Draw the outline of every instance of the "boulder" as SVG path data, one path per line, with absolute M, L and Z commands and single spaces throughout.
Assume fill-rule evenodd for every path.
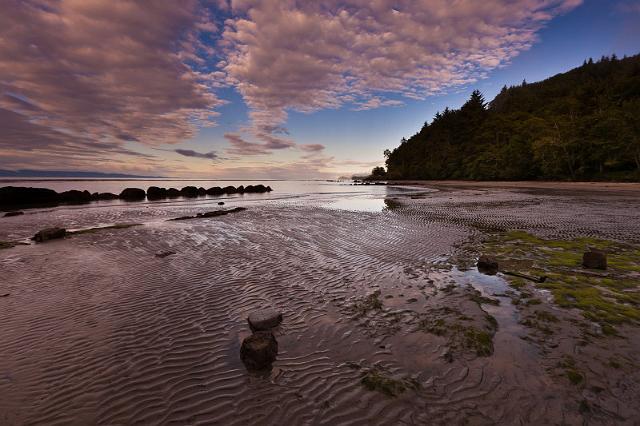
M 243 185 L 241 185 L 236 188 L 236 192 L 242 194 L 245 192 L 245 189 Z
M 168 193 L 167 189 L 154 186 L 152 186 L 147 189 L 147 198 L 150 200 L 156 200 L 165 199 L 168 197 Z
M 267 192 L 267 188 L 263 185 L 261 184 L 259 184 L 254 186 L 254 192 L 258 193 L 262 193 Z
M 478 271 L 485 274 L 490 275 L 494 275 L 498 273 L 499 265 L 496 259 L 490 256 L 482 255 L 478 260 L 477 265 Z
M 5 213 L 3 217 L 13 217 L 17 216 L 24 215 L 24 212 L 20 211 L 13 211 Z
M 144 190 L 143 189 L 135 188 L 127 188 L 121 192 L 119 196 L 121 199 L 129 201 L 135 201 L 142 200 L 145 198 L 146 194 Z
M 206 190 L 206 192 L 207 195 L 215 196 L 222 195 L 224 194 L 224 190 L 220 187 L 213 187 Z
M 0 206 L 22 205 L 39 204 L 56 204 L 59 200 L 59 194 L 51 189 L 41 188 L 7 186 L 0 188 Z
M 206 191 L 205 188 L 201 187 L 199 187 L 198 190 L 198 196 L 204 196 L 206 195 Z
M 66 203 L 73 204 L 90 203 L 93 199 L 92 195 L 88 191 L 70 190 L 69 191 L 65 191 L 59 194 L 60 201 Z
M 167 191 L 167 196 L 170 198 L 177 198 L 181 196 L 181 194 L 179 190 L 175 188 L 169 188 Z
M 246 185 L 248 186 L 244 187 L 244 192 L 247 193 L 251 193 L 255 192 L 255 187 L 252 185 Z
M 276 327 L 281 323 L 283 318 L 282 313 L 273 309 L 266 309 L 253 312 L 248 316 L 247 320 L 252 331 L 262 331 L 269 330 Z
M 276 340 L 272 333 L 268 331 L 259 331 L 243 340 L 240 351 L 240 357 L 245 366 L 249 370 L 270 370 L 273 363 L 276 359 L 278 351 L 278 345 Z
M 198 188 L 194 186 L 188 186 L 183 188 L 182 188 L 180 192 L 183 197 L 192 198 L 194 198 L 198 196 Z
M 582 263 L 583 267 L 590 269 L 594 269 L 607 270 L 607 257 L 605 252 L 599 250 L 593 249 L 589 249 L 591 250 L 583 254 L 583 258 Z
M 66 235 L 66 230 L 63 228 L 59 228 L 56 227 L 44 229 L 35 234 L 32 239 L 37 242 L 41 243 L 49 240 L 56 239 L 64 238 Z
M 216 204 L 220 205 L 224 205 L 225 203 L 221 201 Z
M 97 193 L 92 194 L 92 199 L 95 200 L 114 200 L 119 198 L 119 196 L 115 194 L 111 193 L 99 193 L 95 192 Z
M 233 194 L 237 192 L 237 189 L 233 186 L 227 186 L 223 188 L 223 192 L 226 194 Z
M 271 192 L 274 190 L 269 186 L 266 187 L 266 192 Z

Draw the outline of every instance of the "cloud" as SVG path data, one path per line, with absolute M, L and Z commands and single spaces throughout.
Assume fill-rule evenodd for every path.
M 39 144 L 39 131 L 58 132 L 56 139 L 82 140 L 92 143 L 95 150 L 100 150 L 100 144 L 107 144 L 111 147 L 128 142 L 138 142 L 150 145 L 181 142 L 194 136 L 199 126 L 210 125 L 215 115 L 214 108 L 222 103 L 213 93 L 213 82 L 221 78 L 198 69 L 198 63 L 206 54 L 197 40 L 200 33 L 215 30 L 215 26 L 209 25 L 197 1 L 161 2 L 79 0 L 4 0 L 0 23 L 0 107 L 16 114 L 4 114 L 3 120 L 17 120 L 16 127 L 25 121 L 34 125 L 32 135 L 23 127 L 22 141 L 15 146 Z M 44 144 L 50 143 L 51 138 L 45 138 Z
M 232 148 L 227 149 L 228 154 L 244 156 L 249 155 L 266 155 L 270 153 L 264 144 L 253 143 L 245 141 L 239 134 L 231 133 L 224 134 L 224 138 L 228 141 Z
M 188 157 L 207 159 L 214 160 L 218 158 L 217 154 L 214 152 L 202 153 L 187 149 L 175 149 L 174 151 L 179 154 Z
M 321 144 L 303 144 L 298 147 L 303 151 L 313 153 L 319 152 L 324 150 L 325 146 Z
M 448 0 L 342 0 L 240 0 L 231 2 L 233 16 L 226 21 L 220 45 L 225 50 L 225 58 L 221 65 L 229 83 L 237 87 L 249 107 L 255 135 L 263 137 L 270 127 L 285 124 L 289 110 L 308 112 L 350 104 L 355 104 L 357 110 L 397 104 L 402 101 L 386 99 L 389 94 L 418 99 L 482 79 L 490 70 L 506 63 L 537 41 L 537 31 L 554 17 L 579 6 L 583 0 L 463 0 L 452 2 Z

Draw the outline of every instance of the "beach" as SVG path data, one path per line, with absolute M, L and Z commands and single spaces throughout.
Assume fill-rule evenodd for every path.
M 636 424 L 640 414 L 640 335 L 635 314 L 639 292 L 640 188 L 637 184 L 536 184 L 415 182 L 381 186 L 328 182 L 269 182 L 273 193 L 134 203 L 115 201 L 25 210 L 25 215 L 0 219 L 0 240 L 24 243 L 0 252 L 0 325 L 0 424 L 39 424 L 297 424 Z M 630 283 L 611 290 L 615 304 L 609 317 L 578 304 L 569 308 L 556 300 L 566 276 L 585 274 L 579 264 L 554 262 L 557 252 L 584 250 L 604 242 L 610 250 L 611 269 L 585 275 L 586 279 Z M 280 350 L 271 372 L 248 372 L 238 355 L 243 339 L 251 334 L 246 316 L 267 306 L 283 312 L 283 322 L 274 332 Z M 548 274 L 553 288 L 476 271 L 475 262 L 485 252 L 505 260 L 513 271 Z M 91 231 L 37 245 L 28 240 L 36 231 L 52 226 Z M 120 191 L 124 182 L 40 182 L 31 186 Z M 238 206 L 247 210 L 223 216 L 175 222 L 167 219 Z M 525 265 L 518 256 L 530 255 L 536 265 Z M 124 228 L 93 229 L 117 224 L 136 225 Z M 517 246 L 512 252 L 499 251 L 508 245 Z M 550 250 L 534 251 L 548 242 Z

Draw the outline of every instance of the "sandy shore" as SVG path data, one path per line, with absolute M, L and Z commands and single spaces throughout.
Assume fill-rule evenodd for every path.
M 616 337 L 597 334 L 579 310 L 558 308 L 547 291 L 526 287 L 538 304 L 514 303 L 525 296 L 503 276 L 487 276 L 465 267 L 476 258 L 482 239 L 517 228 L 548 239 L 601 238 L 632 246 L 640 244 L 639 199 L 630 193 L 639 189 L 637 184 L 595 184 L 609 189 L 586 190 L 592 184 L 561 184 L 563 191 L 583 185 L 586 192 L 573 196 L 536 183 L 428 183 L 424 185 L 440 191 L 389 192 L 387 210 L 374 213 L 329 209 L 310 201 L 254 203 L 235 215 L 181 222 L 165 222 L 167 218 L 203 211 L 203 205 L 181 205 L 72 209 L 5 219 L 0 239 L 23 239 L 45 225 L 60 224 L 75 228 L 120 222 L 142 224 L 136 227 L 81 234 L 59 241 L 0 250 L 2 275 L 0 311 L 0 424 L 279 424 L 635 424 L 640 416 L 639 335 L 637 325 L 622 324 Z M 250 334 L 245 318 L 252 310 L 274 306 L 285 314 L 283 323 L 276 332 L 280 353 L 272 371 L 265 375 L 248 374 L 238 356 L 242 339 Z M 523 321 L 544 310 L 557 318 L 546 335 Z M 565 373 L 568 354 L 583 378 L 574 384 Z M 165 257 L 155 256 L 168 250 L 176 253 Z

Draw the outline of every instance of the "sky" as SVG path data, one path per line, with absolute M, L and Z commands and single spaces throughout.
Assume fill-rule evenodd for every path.
M 0 169 L 92 171 L 202 179 L 328 179 L 365 173 L 385 161 L 382 153 L 418 131 L 437 111 L 461 105 L 476 88 L 490 101 L 503 86 L 538 81 L 580 65 L 586 59 L 616 53 L 619 57 L 640 53 L 640 0 L 181 0 L 0 0 Z

